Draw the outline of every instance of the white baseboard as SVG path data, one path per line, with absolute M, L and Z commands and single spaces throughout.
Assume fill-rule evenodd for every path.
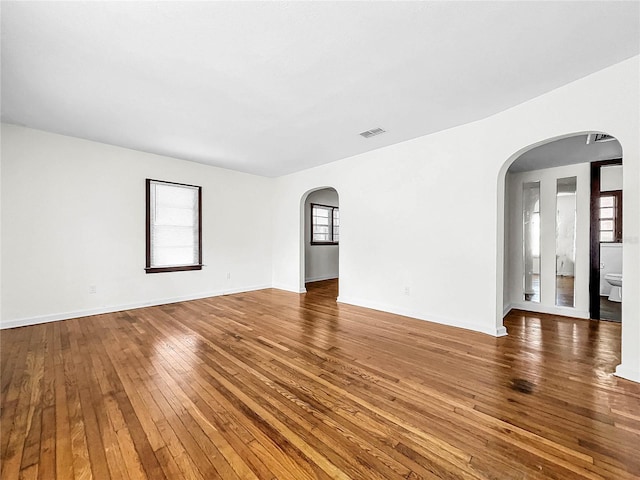
M 488 327 L 484 325 L 473 324 L 459 321 L 454 319 L 441 317 L 435 315 L 431 315 L 405 309 L 390 305 L 382 304 L 360 299 L 346 297 L 343 295 L 338 297 L 337 302 L 371 309 L 413 318 L 420 320 L 474 331 L 497 337 L 508 335 L 504 326 L 498 328 L 494 327 Z
M 495 336 L 498 337 L 507 336 L 508 334 L 506 327 L 502 326 L 501 326 L 496 329 L 496 331 Z
M 32 317 L 4 321 L 0 323 L 0 329 L 6 329 L 39 324 L 89 316 L 134 309 L 168 304 L 199 299 L 266 289 L 272 287 L 269 285 L 260 285 L 226 290 L 215 291 L 183 296 L 139 302 L 129 304 L 110 306 L 106 306 L 90 309 Z
M 288 285 L 280 284 L 273 284 L 272 288 L 290 292 L 295 293 L 306 293 L 306 288 L 294 287 Z
M 330 275 L 320 276 L 316 277 L 312 277 L 305 279 L 305 283 L 309 283 L 321 281 L 335 279 L 339 279 L 338 275 L 332 274 Z
M 526 303 L 519 303 L 511 304 L 511 309 L 516 309 L 538 313 L 542 313 L 575 318 L 588 319 L 590 318 L 589 311 L 579 310 L 569 307 L 556 307 L 541 305 L 531 301 Z
M 624 378 L 628 380 L 640 383 L 640 371 L 628 368 L 622 364 L 617 366 L 614 374 L 619 377 Z
M 507 304 L 503 309 L 503 318 L 514 308 L 512 304 Z

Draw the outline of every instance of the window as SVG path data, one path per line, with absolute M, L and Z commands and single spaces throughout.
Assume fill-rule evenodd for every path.
M 189 270 L 198 270 L 202 269 L 201 214 L 201 187 L 147 179 L 146 184 L 146 273 L 154 273 Z
M 312 219 L 311 226 L 311 245 L 337 245 L 339 242 L 339 211 L 338 207 L 315 204 L 311 204 L 311 215 Z
M 600 194 L 599 202 L 599 242 L 618 243 L 622 241 L 622 200 L 621 191 L 613 191 Z

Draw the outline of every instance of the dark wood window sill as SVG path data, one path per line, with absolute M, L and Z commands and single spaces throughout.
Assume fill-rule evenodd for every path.
M 181 266 L 159 267 L 146 267 L 145 270 L 146 273 L 160 273 L 169 272 L 182 271 L 201 270 L 204 265 L 187 265 L 185 266 Z

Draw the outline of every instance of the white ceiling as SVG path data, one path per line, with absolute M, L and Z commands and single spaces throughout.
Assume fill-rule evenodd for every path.
M 618 140 L 603 142 L 594 142 L 586 143 L 587 135 L 585 134 L 565 138 L 547 143 L 534 148 L 524 153 L 513 162 L 509 168 L 509 172 L 520 172 L 537 170 L 554 167 L 605 160 L 623 158 L 622 147 Z
M 2 2 L 2 121 L 266 176 L 283 175 L 486 117 L 639 53 L 639 3 L 635 1 L 449 2 Z M 380 126 L 388 132 L 366 140 L 357 133 Z

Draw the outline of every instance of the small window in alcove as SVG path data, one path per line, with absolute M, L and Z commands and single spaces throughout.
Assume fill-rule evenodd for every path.
M 621 191 L 602 193 L 599 199 L 599 241 L 605 243 L 618 243 L 622 241 L 622 206 Z
M 311 234 L 311 245 L 337 245 L 339 242 L 339 208 L 337 207 L 315 204 L 311 204 L 311 216 L 312 220 L 311 225 L 312 229 Z

